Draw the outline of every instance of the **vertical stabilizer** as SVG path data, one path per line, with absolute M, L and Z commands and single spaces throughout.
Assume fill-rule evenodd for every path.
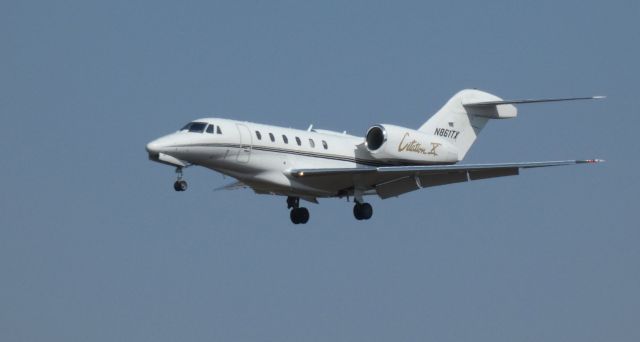
M 462 160 L 489 119 L 499 119 L 516 117 L 517 113 L 516 107 L 510 104 L 488 105 L 475 105 L 479 103 L 485 103 L 498 101 L 502 101 L 502 99 L 494 95 L 479 90 L 471 89 L 465 89 L 456 94 L 435 114 L 425 123 L 418 130 L 447 139 L 458 149 L 459 160 Z

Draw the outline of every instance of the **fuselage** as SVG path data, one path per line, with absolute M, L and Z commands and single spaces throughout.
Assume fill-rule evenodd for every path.
M 259 192 L 290 196 L 328 197 L 339 196 L 346 185 L 333 182 L 329 184 L 321 181 L 315 184 L 307 182 L 303 183 L 289 175 L 289 170 L 307 168 L 353 168 L 402 164 L 402 162 L 393 162 L 377 160 L 366 148 L 364 138 L 342 133 L 323 130 L 302 130 L 217 118 L 203 118 L 192 122 L 176 132 L 154 140 L 147 145 L 147 150 L 151 159 L 158 161 L 160 155 L 167 155 L 189 164 L 202 166 L 235 178 Z
M 521 169 L 592 163 L 599 163 L 600 159 L 471 164 L 458 164 L 465 156 L 489 120 L 515 118 L 517 114 L 516 104 L 582 100 L 604 98 L 599 96 L 566 98 L 505 100 L 495 95 L 475 89 L 463 89 L 449 99 L 442 108 L 416 129 L 389 124 L 376 124 L 369 127 L 364 137 L 324 130 L 303 130 L 218 118 L 204 118 L 191 122 L 178 131 L 150 142 L 146 147 L 150 160 L 176 167 L 177 178 L 173 185 L 175 191 L 181 192 L 189 188 L 181 170 L 192 165 L 202 166 L 239 180 L 220 189 L 249 187 L 257 193 L 287 196 L 286 202 L 293 224 L 305 224 L 309 219 L 309 210 L 300 205 L 300 199 L 316 203 L 319 197 L 345 197 L 354 199 L 353 215 L 358 220 L 369 220 L 373 213 L 372 206 L 364 200 L 363 195 L 376 195 L 383 199 L 395 197 L 420 189 L 484 179 L 518 175 Z

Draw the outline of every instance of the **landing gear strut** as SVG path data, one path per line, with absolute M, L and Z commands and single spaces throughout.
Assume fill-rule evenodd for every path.
M 182 169 L 183 168 L 180 167 L 176 168 L 177 180 L 175 181 L 173 186 L 175 191 L 182 192 L 182 191 L 186 191 L 188 187 L 188 185 L 186 181 L 182 179 L 183 175 Z
M 353 209 L 354 217 L 358 220 L 367 220 L 371 218 L 373 213 L 373 209 L 371 205 L 368 203 L 361 203 L 356 201 Z
M 299 207 L 299 197 L 287 197 L 287 205 L 288 209 L 291 209 L 290 216 L 292 223 L 297 224 L 306 224 L 309 219 L 309 213 L 308 209 L 303 207 Z

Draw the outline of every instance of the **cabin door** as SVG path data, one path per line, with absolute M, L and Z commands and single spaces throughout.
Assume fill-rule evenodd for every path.
M 245 163 L 249 162 L 251 153 L 252 145 L 252 137 L 249 129 L 246 125 L 242 124 L 236 124 L 239 133 L 240 141 L 240 145 L 238 150 L 237 161 L 240 162 Z

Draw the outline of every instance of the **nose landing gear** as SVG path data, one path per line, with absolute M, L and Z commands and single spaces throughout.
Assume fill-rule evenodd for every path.
M 178 181 L 174 182 L 174 190 L 179 192 L 186 191 L 188 187 L 188 185 L 186 181 L 182 180 L 176 180 Z
M 299 197 L 287 197 L 287 205 L 288 209 L 291 209 L 290 216 L 292 223 L 297 224 L 306 224 L 310 217 L 308 209 L 303 207 L 299 207 Z
M 182 191 L 186 191 L 188 187 L 188 185 L 186 181 L 182 179 L 183 175 L 182 169 L 183 168 L 180 167 L 176 168 L 177 180 L 175 181 L 173 186 L 175 191 L 182 192 Z

